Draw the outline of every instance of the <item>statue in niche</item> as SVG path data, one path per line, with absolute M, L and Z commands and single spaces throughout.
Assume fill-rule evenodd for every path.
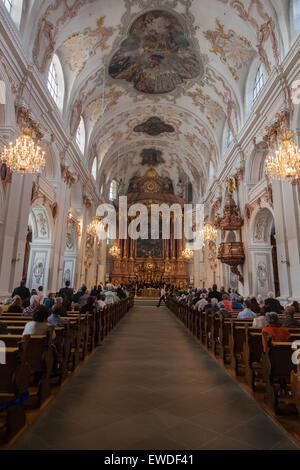
M 264 263 L 259 263 L 257 267 L 257 276 L 260 287 L 265 287 L 265 285 L 267 278 L 267 272 L 266 267 Z
M 44 274 L 44 267 L 42 262 L 40 261 L 36 263 L 33 270 L 33 274 L 35 278 L 36 283 L 39 284 L 41 283 L 41 280 Z

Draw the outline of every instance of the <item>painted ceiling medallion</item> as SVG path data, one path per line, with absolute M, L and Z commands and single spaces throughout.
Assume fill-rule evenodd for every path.
M 153 10 L 142 15 L 134 22 L 129 32 L 129 36 L 123 41 L 118 51 L 114 54 L 109 67 L 109 73 L 113 78 L 122 79 L 132 82 L 138 91 L 149 94 L 158 94 L 172 92 L 177 86 L 185 81 L 199 76 L 202 70 L 202 65 L 189 43 L 182 26 L 176 17 L 165 11 L 159 10 Z
M 146 121 L 141 124 L 134 127 L 134 132 L 142 132 L 147 134 L 151 136 L 157 136 L 163 133 L 171 133 L 175 132 L 175 131 L 174 127 L 166 123 L 159 118 L 154 116 L 150 118 Z
M 162 152 L 159 150 L 154 148 L 150 148 L 148 149 L 143 149 L 141 153 L 142 161 L 142 165 L 147 165 L 153 167 L 165 162 L 163 158 L 162 157 Z

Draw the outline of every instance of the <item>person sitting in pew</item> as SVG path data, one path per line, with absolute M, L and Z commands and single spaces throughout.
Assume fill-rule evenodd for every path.
M 252 327 L 259 328 L 264 328 L 266 325 L 267 327 L 267 323 L 265 315 L 270 312 L 271 312 L 271 308 L 267 306 L 261 309 L 259 315 L 253 320 Z
M 257 301 L 259 305 L 260 308 L 263 308 L 264 307 L 264 303 L 263 298 L 261 294 L 257 295 Z
M 250 300 L 250 308 L 254 313 L 259 314 L 261 309 L 260 308 L 259 304 L 255 297 L 251 297 Z
M 277 312 L 275 313 L 281 314 L 284 309 L 284 308 L 276 298 L 274 292 L 270 292 L 268 293 L 268 297 L 264 302 L 264 304 L 270 306 L 272 311 L 273 312 Z
M 232 303 L 229 299 L 229 295 L 225 293 L 222 296 L 222 303 L 224 304 L 224 308 L 229 312 L 232 311 Z
M 215 317 L 217 318 L 221 316 L 224 318 L 231 318 L 232 316 L 231 312 L 230 312 L 226 309 L 224 304 L 223 302 L 219 302 L 218 306 L 219 310 L 215 313 Z
M 243 305 L 244 309 L 238 314 L 237 318 L 240 319 L 251 319 L 256 317 L 256 314 L 251 310 L 250 306 L 251 304 L 249 300 L 245 300 Z
M 106 305 L 105 300 L 105 296 L 101 294 L 100 293 L 97 297 L 97 302 L 98 308 L 101 312 L 103 310 Z
M 81 307 L 80 312 L 82 314 L 87 314 L 85 313 L 93 314 L 95 302 L 95 298 L 90 296 L 89 296 L 87 300 L 87 303 Z
M 300 313 L 300 304 L 296 301 L 295 300 L 292 304 L 292 305 L 295 309 L 295 313 Z
M 49 308 L 50 310 L 52 306 L 53 306 L 55 297 L 55 293 L 49 293 L 47 297 L 44 300 L 43 304 Z
M 51 311 L 51 315 L 48 318 L 48 323 L 49 323 L 55 327 L 64 327 L 65 325 L 65 320 L 64 320 L 60 317 L 63 315 L 63 311 L 62 304 L 56 304 L 52 307 Z
M 243 306 L 238 297 L 233 297 L 232 304 L 232 309 L 236 309 L 241 310 L 243 309 Z
M 28 316 L 32 315 L 35 309 L 40 305 L 39 301 L 39 297 L 36 295 L 32 295 L 30 299 L 30 305 L 23 310 L 23 314 Z
M 32 336 L 45 335 L 48 331 L 52 332 L 52 337 L 54 340 L 56 336 L 53 325 L 49 324 L 47 320 L 51 311 L 46 306 L 42 305 L 38 305 L 33 312 L 32 321 L 26 323 L 23 333 L 23 336 L 28 335 Z
M 284 317 L 281 321 L 282 326 L 288 328 L 296 328 L 300 327 L 300 322 L 294 318 L 295 310 L 296 309 L 292 306 L 287 306 L 284 312 L 285 317 Z
M 2 307 L 2 313 L 6 313 L 8 309 L 12 303 L 12 297 L 11 299 L 10 297 L 5 299 Z
M 262 329 L 262 340 L 264 352 L 266 352 L 266 345 L 264 335 L 265 331 L 271 339 L 275 342 L 286 342 L 290 341 L 291 336 L 287 328 L 283 327 L 280 323 L 278 314 L 275 312 L 271 312 L 266 314 L 267 326 Z
M 9 307 L 7 311 L 7 313 L 22 313 L 23 311 L 23 306 L 21 297 L 18 295 L 16 295 L 13 299 L 12 303 Z
M 204 293 L 202 293 L 200 297 L 200 300 L 197 301 L 195 305 L 195 310 L 203 310 L 204 308 L 208 303 L 207 299 L 207 295 Z

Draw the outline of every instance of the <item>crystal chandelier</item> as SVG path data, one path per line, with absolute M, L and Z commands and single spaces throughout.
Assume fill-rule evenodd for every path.
M 109 250 L 109 254 L 114 257 L 116 258 L 120 256 L 120 248 L 116 245 L 118 244 L 113 244 Z
M 187 248 L 185 248 L 182 252 L 182 257 L 187 260 L 189 260 L 193 258 L 194 254 L 195 253 L 191 250 Z
M 11 142 L 8 149 L 5 145 L 1 157 L 2 162 L 6 164 L 10 169 L 11 171 L 23 174 L 28 173 L 38 173 L 41 167 L 45 167 L 45 152 L 40 150 L 42 149 L 38 146 L 35 146 L 34 141 L 30 135 L 22 134 L 16 141 L 14 146 Z
M 295 139 L 295 133 L 292 131 L 285 130 L 277 137 L 278 147 L 279 149 L 275 151 L 275 156 L 268 156 L 266 160 L 266 174 L 275 179 L 278 179 L 290 182 L 300 179 L 300 151 L 295 144 L 293 139 Z
M 216 240 L 217 236 L 217 230 L 213 228 L 210 222 L 206 222 L 202 231 L 201 232 L 202 237 L 203 235 L 203 240 L 208 242 Z
M 95 216 L 90 224 L 88 224 L 87 229 L 87 233 L 91 236 L 95 237 L 97 234 L 98 229 L 99 231 L 98 225 L 100 222 L 100 217 Z

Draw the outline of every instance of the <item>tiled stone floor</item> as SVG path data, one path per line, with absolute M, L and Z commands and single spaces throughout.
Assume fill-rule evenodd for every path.
M 14 445 L 14 449 L 85 449 L 132 450 L 143 449 L 147 450 L 224 449 L 297 449 L 296 445 L 287 436 L 264 412 L 261 408 L 185 330 L 165 307 L 138 306 L 129 312 L 115 331 L 82 367 L 33 424 Z

